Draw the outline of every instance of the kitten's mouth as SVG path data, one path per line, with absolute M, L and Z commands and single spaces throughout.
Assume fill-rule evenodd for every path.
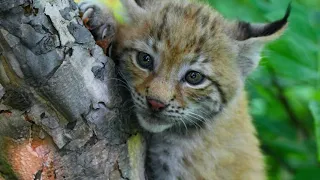
M 166 119 L 155 113 L 149 112 L 144 113 L 140 112 L 137 112 L 137 117 L 140 124 L 145 130 L 155 133 L 158 133 L 163 131 L 173 126 L 173 123 L 168 122 Z

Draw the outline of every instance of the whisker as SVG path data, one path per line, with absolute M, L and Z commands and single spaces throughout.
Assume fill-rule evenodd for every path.
M 178 118 L 178 120 L 182 122 L 186 130 L 186 133 L 188 133 L 188 129 L 186 125 L 186 124 L 183 119 Z
M 133 100 L 131 98 L 127 99 L 124 103 L 123 101 L 123 106 L 127 105 L 127 103 L 133 103 Z
M 189 115 L 193 115 L 194 117 L 204 123 L 206 122 L 205 118 L 195 113 L 189 112 L 188 111 Z M 196 117 L 197 117 L 198 118 L 196 118 Z
M 189 117 L 192 117 L 190 118 L 186 118 L 184 119 L 190 122 L 195 125 L 201 129 L 202 127 L 195 121 L 191 119 L 194 118 L 196 119 L 198 120 L 200 119 L 197 119 L 198 118 L 190 115 L 192 114 L 185 114 Z M 197 127 L 197 129 L 198 129 L 198 128 Z
M 130 92 L 131 90 L 129 87 L 121 84 L 117 84 L 116 86 L 125 88 L 127 90 Z
M 186 115 L 192 118 L 196 118 L 194 119 L 198 120 L 203 123 L 207 126 L 208 126 L 208 123 L 205 118 L 197 114 L 190 112 L 187 114 Z M 201 128 L 203 128 L 202 126 Z
M 137 107 L 134 103 L 132 106 L 128 107 L 123 106 L 123 107 L 127 108 L 123 110 L 125 111 L 129 111 L 136 107 Z
M 113 80 L 121 82 L 127 85 L 129 84 L 124 80 L 122 80 L 118 78 L 107 78 L 109 79 L 105 79 L 108 81 Z
M 119 70 L 115 72 L 119 73 L 117 74 L 121 76 L 119 77 L 121 77 L 126 81 L 125 77 L 122 72 L 118 69 Z
M 209 117 L 210 115 L 206 112 L 200 109 L 196 110 L 199 111 L 203 114 L 205 115 L 203 116 Z

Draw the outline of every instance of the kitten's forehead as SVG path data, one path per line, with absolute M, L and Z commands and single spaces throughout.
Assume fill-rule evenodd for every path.
M 192 44 L 196 44 L 199 40 L 204 42 L 208 37 L 213 36 L 221 30 L 223 25 L 223 18 L 215 10 L 210 7 L 206 5 L 189 3 L 179 3 L 169 2 L 164 4 L 160 8 L 149 11 L 151 13 L 149 17 L 152 25 L 151 28 L 151 34 L 158 40 L 167 40 L 169 39 L 174 42 L 184 41 L 188 41 Z M 183 44 L 186 46 L 188 44 Z
M 162 58 L 169 67 L 189 61 L 193 61 L 195 63 L 201 53 L 210 52 L 216 48 L 213 46 L 219 46 L 220 42 L 219 36 L 223 33 L 222 28 L 224 20 L 217 12 L 208 6 L 200 4 L 186 3 L 181 3 L 177 4 L 173 2 L 169 2 L 156 9 L 151 10 L 151 15 L 147 17 L 147 21 L 149 32 L 149 37 L 145 42 L 157 53 L 162 54 Z M 188 56 L 191 58 L 186 58 Z
M 133 47 L 132 42 L 137 40 L 141 41 L 148 46 L 147 48 L 159 53 L 163 52 L 165 57 L 164 58 L 170 57 L 171 59 L 175 59 L 174 63 L 180 63 L 176 61 L 179 60 L 183 61 L 184 59 L 176 56 L 191 54 L 200 54 L 204 52 L 211 52 L 224 43 L 220 36 L 225 34 L 223 28 L 225 22 L 223 18 L 213 9 L 207 5 L 195 4 L 189 2 L 179 3 L 169 1 L 165 3 L 159 3 L 159 6 L 155 6 L 147 12 L 151 13 L 143 17 L 131 27 L 129 25 L 127 31 L 131 33 L 122 33 L 120 37 L 118 37 L 119 42 L 124 42 L 124 46 L 129 48 Z M 127 46 L 125 42 L 129 42 Z M 139 50 L 143 50 L 146 48 L 142 48 Z

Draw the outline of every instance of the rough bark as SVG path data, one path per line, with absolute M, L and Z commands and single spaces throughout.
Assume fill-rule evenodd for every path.
M 144 173 L 143 169 L 145 144 L 143 138 L 139 135 L 130 110 L 129 97 L 117 79 L 115 65 L 111 59 L 105 56 L 102 49 L 96 45 L 90 33 L 82 24 L 76 4 L 69 0 L 0 0 L 0 134 L 0 179 L 86 179 L 143 179 Z

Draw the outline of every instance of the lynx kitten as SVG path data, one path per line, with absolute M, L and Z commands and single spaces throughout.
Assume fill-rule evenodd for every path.
M 287 25 L 287 20 L 290 13 L 290 6 L 282 19 L 266 24 L 254 24 L 238 21 L 228 21 L 208 5 L 198 2 L 183 0 L 148 0 L 138 3 L 133 0 L 121 0 L 126 9 L 129 20 L 126 24 L 115 24 L 115 35 L 112 50 L 112 58 L 119 62 L 120 71 L 130 90 L 135 107 L 135 113 L 141 126 L 150 133 L 148 144 L 148 156 L 146 160 L 147 179 L 165 180 L 265 180 L 265 172 L 263 159 L 247 107 L 247 99 L 244 90 L 244 82 L 249 73 L 258 65 L 260 52 L 264 44 L 279 37 Z M 85 14 L 84 18 L 88 18 L 96 39 L 102 39 L 105 34 L 107 25 L 105 20 L 112 17 L 108 9 L 95 1 L 85 1 L 80 4 L 80 8 Z

